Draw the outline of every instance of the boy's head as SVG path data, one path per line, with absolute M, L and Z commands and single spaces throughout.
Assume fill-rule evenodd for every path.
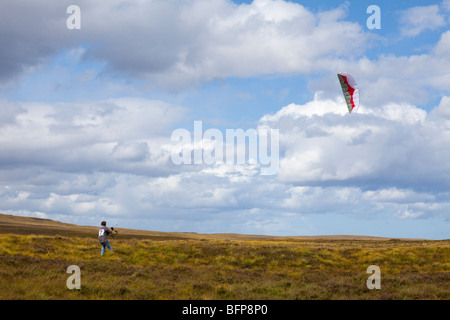
M 101 224 L 102 226 L 106 226 L 106 221 L 102 221 Z

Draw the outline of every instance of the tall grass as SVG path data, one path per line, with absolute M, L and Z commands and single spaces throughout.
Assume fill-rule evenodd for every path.
M 0 235 L 0 299 L 448 299 L 450 290 L 450 241 L 444 241 L 265 241 L 209 240 L 170 240 L 158 241 L 115 238 L 110 241 L 115 252 L 100 256 L 100 246 L 95 238 L 86 238 L 50 236 L 16 235 Z M 68 265 L 78 265 L 81 270 L 81 290 L 69 290 L 66 286 L 66 281 L 69 276 L 66 272 Z M 365 283 L 370 275 L 365 272 L 369 265 L 378 265 L 381 270 L 381 289 L 369 290 Z

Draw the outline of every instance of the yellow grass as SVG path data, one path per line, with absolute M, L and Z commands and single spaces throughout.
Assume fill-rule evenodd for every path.
M 450 241 L 303 240 L 291 239 L 248 240 L 198 239 L 158 240 L 151 239 L 119 238 L 111 239 L 114 255 L 107 251 L 104 256 L 100 256 L 100 248 L 95 233 L 91 236 L 30 235 L 2 234 L 0 238 L 0 299 L 289 299 L 448 299 L 450 290 Z M 66 287 L 67 269 L 72 264 L 81 268 L 81 289 L 70 290 Z M 370 275 L 365 272 L 369 265 L 378 265 L 381 270 L 381 289 L 369 290 L 365 283 Z

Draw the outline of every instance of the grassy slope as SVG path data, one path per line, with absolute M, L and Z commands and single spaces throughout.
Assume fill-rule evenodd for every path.
M 120 239 L 127 239 L 135 238 L 144 239 L 157 239 L 162 240 L 175 239 L 212 239 L 235 240 L 310 240 L 314 239 L 335 240 L 375 240 L 379 241 L 388 240 L 394 240 L 391 238 L 370 236 L 350 235 L 333 235 L 311 236 L 290 236 L 286 237 L 280 236 L 254 235 L 248 235 L 228 233 L 203 234 L 184 232 L 164 232 L 139 230 L 120 228 Z M 98 227 L 88 226 L 80 226 L 47 219 L 36 218 L 32 217 L 24 217 L 2 214 L 0 214 L 0 234 L 10 233 L 17 234 L 55 235 L 64 236 L 93 237 L 98 231 Z M 423 240 L 421 239 L 394 239 L 397 240 Z
M 97 228 L 74 226 L 29 218 L 2 217 L 9 220 L 0 223 L 0 280 L 0 299 L 7 299 L 448 299 L 450 290 L 450 241 L 413 241 L 300 239 L 260 238 L 242 236 L 245 240 L 236 235 L 213 239 L 206 235 L 158 233 L 130 230 L 111 240 L 115 252 L 100 256 L 96 233 Z M 370 290 L 366 288 L 367 267 L 374 264 L 381 268 L 381 290 Z M 74 264 L 81 268 L 81 290 L 67 290 L 67 267 Z M 42 235 L 11 234 L 11 230 L 19 225 L 35 231 L 42 230 Z M 74 234 L 66 235 L 67 229 L 71 229 Z

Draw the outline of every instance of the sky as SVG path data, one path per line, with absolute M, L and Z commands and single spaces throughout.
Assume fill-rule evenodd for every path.
M 345 234 L 436 239 L 450 239 L 450 9 L 450 0 L 434 1 L 296 1 L 274 0 L 237 1 L 227 0 L 121 0 L 99 1 L 77 0 L 1 1 L 0 7 L 0 213 L 46 218 L 83 225 L 99 225 L 103 219 L 111 226 L 161 231 L 282 235 L 326 235 Z M 264 150 L 262 131 L 270 132 L 268 146 L 276 170 L 264 175 L 266 163 L 260 153 L 250 158 L 251 143 L 233 141 L 232 147 L 247 154 L 245 161 L 219 161 L 217 146 L 225 146 L 227 130 L 255 131 L 259 151 Z M 360 88 L 360 107 L 356 113 L 348 113 L 336 73 L 349 72 Z M 175 162 L 174 155 L 187 155 L 191 162 Z M 174 139 L 175 132 L 184 132 L 190 140 Z M 217 156 L 213 162 L 203 161 L 206 152 Z M 180 152 L 180 140 L 187 143 Z M 196 151 L 200 155 L 199 162 L 194 161 Z M 195 126 L 201 124 L 200 137 Z M 373 4 L 378 10 L 367 10 Z

